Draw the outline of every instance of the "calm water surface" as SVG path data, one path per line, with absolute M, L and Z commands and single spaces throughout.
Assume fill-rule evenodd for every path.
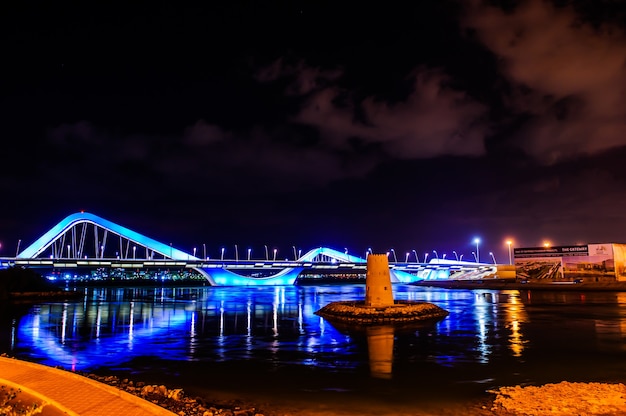
M 0 310 L 0 352 L 49 365 L 102 374 L 128 375 L 133 379 L 167 384 L 194 393 L 225 391 L 289 398 L 376 401 L 390 405 L 421 405 L 427 402 L 459 401 L 487 396 L 486 390 L 505 385 L 567 381 L 626 381 L 626 293 L 612 292 L 585 293 L 545 291 L 450 290 L 400 285 L 394 287 L 395 299 L 429 301 L 449 311 L 450 315 L 437 323 L 400 330 L 380 327 L 364 331 L 341 331 L 313 313 L 331 301 L 364 299 L 364 285 L 332 285 L 328 286 L 86 289 L 84 300 L 4 306 Z

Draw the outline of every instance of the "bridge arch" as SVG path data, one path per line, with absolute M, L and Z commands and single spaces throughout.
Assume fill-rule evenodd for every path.
M 17 255 L 18 260 L 38 257 L 49 249 L 52 249 L 52 257 L 62 257 L 67 242 L 70 247 L 70 253 L 67 253 L 67 258 L 81 258 L 85 254 L 84 250 L 86 242 L 86 230 L 85 225 L 94 225 L 96 232 L 95 248 L 92 252 L 94 258 L 101 258 L 105 248 L 107 237 L 109 232 L 127 241 L 126 250 L 124 250 L 124 244 L 120 244 L 119 256 L 123 257 L 127 253 L 131 243 L 141 246 L 165 258 L 176 260 L 201 260 L 196 257 L 122 226 L 90 213 L 82 212 L 67 216 L 47 232 Z M 98 239 L 97 229 L 103 229 L 102 240 Z M 56 243 L 60 247 L 54 247 Z M 84 227 L 78 229 L 79 225 Z M 80 232 L 80 237 L 76 232 Z

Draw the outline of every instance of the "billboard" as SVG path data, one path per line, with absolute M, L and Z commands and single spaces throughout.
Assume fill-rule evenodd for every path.
M 626 280 L 626 271 L 625 267 L 626 255 L 626 245 L 620 244 L 607 243 L 603 244 L 596 244 L 569 246 L 520 248 L 515 249 L 514 253 L 517 277 L 523 279 L 553 281 L 558 280 L 573 281 L 577 280 L 588 281 L 605 281 Z

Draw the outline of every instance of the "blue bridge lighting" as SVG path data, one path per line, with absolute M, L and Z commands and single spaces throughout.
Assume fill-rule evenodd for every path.
M 199 258 L 191 254 L 175 248 L 93 214 L 84 212 L 79 212 L 66 217 L 12 259 L 0 259 L 0 266 L 50 267 L 57 269 L 95 268 L 99 267 L 122 268 L 178 267 L 193 270 L 200 274 L 213 286 L 236 286 L 293 285 L 304 270 L 317 269 L 320 274 L 340 270 L 355 274 L 365 275 L 367 259 L 349 254 L 347 249 L 341 251 L 326 247 L 315 248 L 292 260 L 281 261 L 275 259 L 256 260 Z M 391 280 L 395 283 L 412 283 L 420 280 L 447 279 L 454 273 L 464 272 L 479 277 L 496 272 L 489 265 L 438 259 L 427 263 L 408 262 L 400 263 L 396 261 L 390 264 Z

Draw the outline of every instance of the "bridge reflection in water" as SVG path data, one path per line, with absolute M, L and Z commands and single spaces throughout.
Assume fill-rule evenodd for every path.
M 138 357 L 154 355 L 177 361 L 216 361 L 265 359 L 278 364 L 284 362 L 333 368 L 341 361 L 346 368 L 356 368 L 364 364 L 354 350 L 367 346 L 372 376 L 389 377 L 392 372 L 394 337 L 403 335 L 395 334 L 393 328 L 378 327 L 360 331 L 346 331 L 313 314 L 327 303 L 338 300 L 359 300 L 364 298 L 364 287 L 360 285 L 331 286 L 234 288 L 165 288 L 86 289 L 83 301 L 59 303 L 42 303 L 16 322 L 9 350 L 22 352 L 50 365 L 82 370 L 119 365 Z M 472 341 L 468 352 L 445 342 L 432 357 L 441 364 L 450 365 L 459 359 L 488 363 L 494 353 L 502 356 L 501 345 L 507 345 L 513 357 L 522 357 L 526 343 L 523 333 L 523 325 L 527 319 L 517 293 L 504 295 L 493 292 L 476 293 L 436 290 L 400 285 L 394 289 L 398 300 L 423 300 L 434 303 L 451 311 L 451 315 L 436 324 L 414 328 L 404 333 L 411 337 L 452 335 L 457 339 L 460 333 Z M 494 345 L 494 331 L 498 333 L 498 345 Z M 354 339 L 368 339 L 364 345 Z

